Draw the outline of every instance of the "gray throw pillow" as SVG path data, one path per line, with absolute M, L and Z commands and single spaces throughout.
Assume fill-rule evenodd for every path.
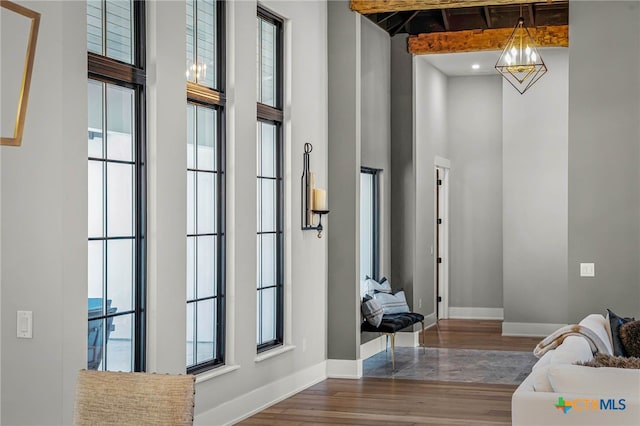
M 379 303 L 375 299 L 369 298 L 365 298 L 364 302 L 361 305 L 361 310 L 368 323 L 375 327 L 377 327 L 381 324 L 383 315 L 383 310 Z
M 622 325 L 628 322 L 635 321 L 635 318 L 628 318 L 621 317 L 616 314 L 609 309 L 607 309 L 608 313 L 607 317 L 610 323 L 612 337 L 613 355 L 618 356 L 628 356 L 625 349 L 623 344 L 620 338 L 619 330 Z
M 378 301 L 381 306 L 384 313 L 385 314 L 407 313 L 410 312 L 409 308 L 407 304 L 405 295 L 404 291 L 400 290 L 393 294 L 381 292 L 374 294 L 374 299 Z

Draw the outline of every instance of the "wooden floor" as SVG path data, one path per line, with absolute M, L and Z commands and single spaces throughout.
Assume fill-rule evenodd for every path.
M 511 421 L 511 395 L 517 386 L 507 385 L 445 382 L 368 378 L 358 380 L 328 379 L 301 392 L 257 414 L 241 423 L 243 425 L 303 425 L 319 424 L 350 425 L 509 425 Z M 539 342 L 540 338 L 501 337 L 501 321 L 442 320 L 437 328 L 433 327 L 427 330 L 425 338 L 428 347 L 523 351 L 530 351 Z

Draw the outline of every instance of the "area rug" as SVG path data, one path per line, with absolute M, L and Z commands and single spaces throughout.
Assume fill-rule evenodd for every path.
M 390 351 L 382 352 L 364 360 L 363 373 L 364 377 L 395 378 L 422 380 L 464 382 L 519 385 L 526 377 L 538 359 L 530 352 L 477 350 L 467 349 L 424 348 L 415 348 L 397 347 L 395 351 L 395 371 L 392 371 Z

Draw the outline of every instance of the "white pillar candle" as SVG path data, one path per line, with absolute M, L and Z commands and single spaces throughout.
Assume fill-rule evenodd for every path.
M 313 190 L 314 197 L 313 195 L 313 197 L 314 203 L 313 201 L 314 210 L 326 210 L 326 190 L 317 188 Z

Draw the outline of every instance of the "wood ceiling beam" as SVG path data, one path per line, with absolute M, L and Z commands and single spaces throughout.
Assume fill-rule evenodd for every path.
M 452 0 L 350 0 L 350 4 L 351 10 L 363 14 L 403 11 L 421 10 L 444 9 L 483 6 L 493 6 L 519 4 L 526 4 L 544 2 L 544 0 Z M 553 0 L 547 0 L 550 4 Z
M 502 50 L 513 30 L 511 27 L 501 29 L 474 30 L 450 32 L 438 32 L 416 35 L 408 37 L 408 47 L 409 53 L 419 55 L 430 54 L 498 50 Z M 559 25 L 533 28 L 529 29 L 532 36 L 538 47 L 568 47 L 569 43 L 568 36 L 568 25 Z

